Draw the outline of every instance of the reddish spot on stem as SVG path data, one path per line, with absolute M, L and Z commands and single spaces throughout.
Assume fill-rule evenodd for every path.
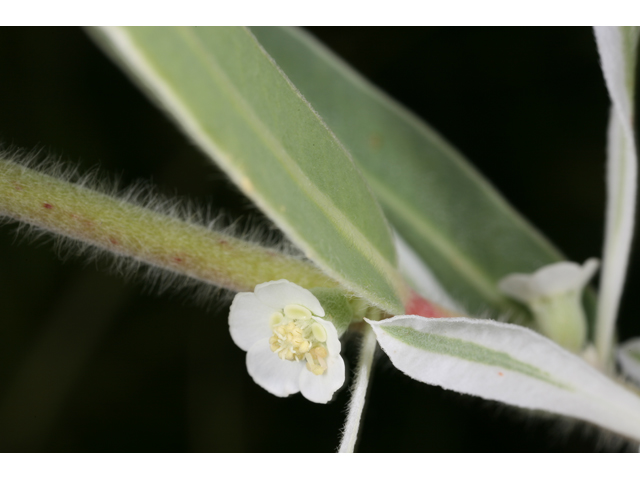
M 185 260 L 183 258 L 179 257 L 173 257 L 173 261 L 175 261 L 177 263 L 181 263 Z
M 409 300 L 405 306 L 406 315 L 416 315 L 428 318 L 437 318 L 448 317 L 449 315 L 438 307 L 420 296 L 416 293 L 412 291 Z
M 500 376 L 504 376 L 504 375 L 502 372 L 498 372 L 499 377 Z
M 23 187 L 17 183 L 15 183 L 14 186 L 15 190 L 19 191 L 23 190 Z
M 109 238 L 110 243 L 114 245 L 119 245 L 120 243 L 119 241 L 113 238 Z
M 52 205 L 48 203 L 43 203 L 43 207 L 46 209 L 52 209 L 54 208 L 53 205 Z
M 218 242 L 219 244 L 225 246 L 223 245 L 228 245 L 228 241 L 224 240 L 219 240 Z
M 80 215 L 72 213 L 69 213 L 70 217 L 81 222 L 86 228 L 93 228 L 95 224 L 94 223 L 93 221 L 84 218 Z

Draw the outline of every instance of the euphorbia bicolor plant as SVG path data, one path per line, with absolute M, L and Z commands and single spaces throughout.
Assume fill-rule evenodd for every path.
M 612 106 L 608 134 L 606 231 L 594 332 L 588 336 L 590 313 L 583 308 L 583 296 L 594 296 L 587 285 L 599 266 L 595 258 L 581 265 L 568 261 L 521 217 L 433 130 L 382 94 L 299 29 L 276 28 L 96 28 L 88 32 L 168 112 L 185 134 L 218 164 L 250 199 L 279 227 L 303 255 L 295 255 L 220 233 L 156 206 L 137 203 L 94 190 L 8 157 L 0 161 L 0 209 L 5 216 L 165 270 L 238 292 L 230 308 L 229 323 L 232 340 L 247 353 L 248 374 L 265 390 L 282 398 L 299 392 L 310 401 L 327 404 L 345 381 L 344 332 L 359 332 L 362 343 L 340 452 L 354 449 L 377 344 L 399 370 L 419 381 L 519 407 L 564 415 L 589 422 L 634 441 L 640 441 L 640 395 L 624 377 L 640 383 L 640 348 L 636 339 L 616 350 L 614 328 L 628 260 L 634 218 L 637 162 L 633 107 L 638 30 L 634 27 L 597 27 L 595 35 Z M 479 317 L 478 311 L 492 311 L 501 321 Z M 616 370 L 616 354 L 622 371 Z

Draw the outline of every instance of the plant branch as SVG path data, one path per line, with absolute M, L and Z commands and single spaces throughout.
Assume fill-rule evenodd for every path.
M 176 217 L 60 179 L 4 158 L 0 158 L 0 215 L 22 222 L 53 233 L 91 245 L 120 257 L 126 257 L 185 276 L 235 291 L 249 291 L 260 283 L 285 278 L 306 288 L 337 286 L 335 282 L 310 263 L 295 257 L 214 231 L 202 225 L 186 221 Z

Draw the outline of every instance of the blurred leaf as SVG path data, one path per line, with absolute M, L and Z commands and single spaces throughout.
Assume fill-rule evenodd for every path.
M 619 346 L 617 355 L 621 369 L 623 374 L 632 380 L 637 384 L 640 385 L 640 338 L 636 338 L 628 340 Z
M 455 302 L 438 281 L 432 271 L 425 265 L 423 261 L 407 243 L 396 233 L 394 238 L 398 259 L 398 268 L 408 283 L 418 295 L 452 312 L 460 312 L 459 315 L 466 315 L 465 310 L 461 307 L 459 303 Z M 408 309 L 406 313 L 416 314 L 418 312 L 409 312 Z
M 634 99 L 637 50 L 640 27 L 594 27 L 596 40 L 607 87 L 612 103 L 608 132 L 607 147 L 607 201 L 605 237 L 596 327 L 596 346 L 603 364 L 609 363 L 614 341 L 614 328 L 625 279 L 633 233 L 637 190 L 637 155 L 634 128 Z
M 475 320 L 463 318 L 432 319 L 416 316 L 398 316 L 384 321 L 369 321 L 377 335 L 378 341 L 396 367 L 416 380 L 455 391 L 530 409 L 536 409 L 582 419 L 636 440 L 640 440 L 640 397 L 616 383 L 578 357 L 563 349 L 548 339 L 526 328 L 487 320 Z
M 214 159 L 231 178 L 310 258 L 345 287 L 389 312 L 402 312 L 402 281 L 395 268 L 396 260 L 390 232 L 382 212 L 347 152 L 299 92 L 286 78 L 248 30 L 241 28 L 113 28 L 90 30 L 99 42 L 176 121 L 195 143 Z
M 256 37 L 349 150 L 362 170 L 394 226 L 408 243 L 424 260 L 447 290 L 472 311 L 485 311 L 488 306 L 501 311 L 520 309 L 497 290 L 497 282 L 505 275 L 516 272 L 529 272 L 562 259 L 560 253 L 508 204 L 492 186 L 453 148 L 430 127 L 369 83 L 333 54 L 302 30 L 282 27 L 251 27 Z

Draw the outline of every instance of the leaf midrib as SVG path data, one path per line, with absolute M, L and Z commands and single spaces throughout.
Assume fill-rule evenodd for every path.
M 307 45 L 334 66 L 338 71 L 352 82 L 360 87 L 363 94 L 391 110 L 436 145 L 467 175 L 472 178 L 495 207 L 500 210 L 515 223 L 518 227 L 527 231 L 535 242 L 551 256 L 556 257 L 559 261 L 563 258 L 561 253 L 527 220 L 523 217 L 503 198 L 495 190 L 481 173 L 469 163 L 464 160 L 460 152 L 450 144 L 436 131 L 432 129 L 420 118 L 414 113 L 398 104 L 398 102 L 377 86 L 354 71 L 352 67 L 309 34 L 298 27 L 273 27 L 282 29 L 288 34 L 302 40 Z
M 303 189 L 311 200 L 325 213 L 332 212 L 335 216 L 326 216 L 336 229 L 379 273 L 391 291 L 398 295 L 397 285 L 401 285 L 401 279 L 395 268 L 381 253 L 323 193 L 314 187 L 313 192 L 309 189 Z M 232 178 L 238 183 L 242 176 L 241 172 L 234 168 L 226 159 L 220 148 L 209 141 L 200 121 L 185 105 L 183 100 L 158 71 L 153 62 L 138 45 L 134 39 L 125 28 L 118 27 L 102 28 L 110 38 L 109 31 L 119 30 L 121 40 L 126 39 L 130 47 L 129 56 L 136 55 L 139 59 L 129 58 L 135 64 L 141 61 L 147 69 L 154 72 L 156 76 L 164 80 L 160 81 L 147 78 L 169 97 L 161 99 L 176 107 L 181 119 L 194 130 L 199 141 L 207 144 L 209 151 L 216 152 L 216 157 L 224 162 Z M 277 140 L 266 141 L 265 134 L 269 137 L 268 132 L 259 120 L 253 117 L 251 108 L 237 109 L 262 139 L 292 178 L 306 180 L 307 185 L 312 184 L 306 176 L 286 153 Z M 397 311 L 401 305 L 392 303 L 376 294 L 372 299 L 372 292 L 346 279 L 332 268 L 325 266 L 323 267 L 328 270 L 344 284 L 355 292 L 362 292 L 374 303 L 391 311 Z M 290 237 L 305 245 L 309 244 L 298 236 L 287 224 L 274 208 L 270 208 L 270 213 Z M 214 80 L 233 95 L 234 101 L 242 103 L 242 98 L 227 78 L 224 76 Z M 200 41 L 184 29 L 180 29 L 183 38 L 195 45 L 202 56 L 203 49 Z M 264 204 L 263 198 L 257 197 L 249 192 L 244 192 L 259 204 Z M 211 59 L 203 63 L 211 73 Z M 396 280 L 395 284 L 389 281 L 390 278 Z M 348 224 L 352 229 L 344 228 Z M 262 55 L 267 54 L 261 49 Z M 208 58 L 205 51 L 204 58 Z
M 367 175 L 368 181 L 376 186 L 377 195 L 381 197 L 385 205 L 414 226 L 430 243 L 441 255 L 449 260 L 449 264 L 459 272 L 461 276 L 467 279 L 493 304 L 508 308 L 510 305 L 493 285 L 495 282 L 480 268 L 458 249 L 454 246 L 454 242 L 450 241 L 440 234 L 419 213 L 415 212 L 414 208 L 400 197 L 389 192 L 387 188 L 373 176 Z
M 571 387 L 555 379 L 548 373 L 536 367 L 516 359 L 507 353 L 491 349 L 476 343 L 437 334 L 418 331 L 410 327 L 400 326 L 383 326 L 381 329 L 397 340 L 415 348 L 437 354 L 444 355 L 479 364 L 501 367 L 553 385 L 566 390 L 574 390 Z M 481 352 L 485 355 L 477 355 Z
M 352 243 L 355 248 L 380 272 L 383 278 L 396 277 L 395 269 L 385 258 L 382 254 L 340 210 L 324 193 L 319 190 L 313 182 L 296 163 L 290 156 L 282 144 L 272 136 L 268 129 L 250 106 L 244 100 L 242 96 L 222 70 L 213 53 L 206 50 L 199 39 L 192 34 L 185 26 L 177 29 L 194 48 L 196 53 L 203 61 L 211 75 L 211 79 L 220 85 L 229 95 L 240 114 L 265 143 L 283 168 L 298 185 L 306 185 L 302 190 L 311 201 L 317 205 L 324 212 L 329 220 L 347 241 Z M 392 291 L 394 284 L 390 284 Z M 347 225 L 353 228 L 347 229 Z

